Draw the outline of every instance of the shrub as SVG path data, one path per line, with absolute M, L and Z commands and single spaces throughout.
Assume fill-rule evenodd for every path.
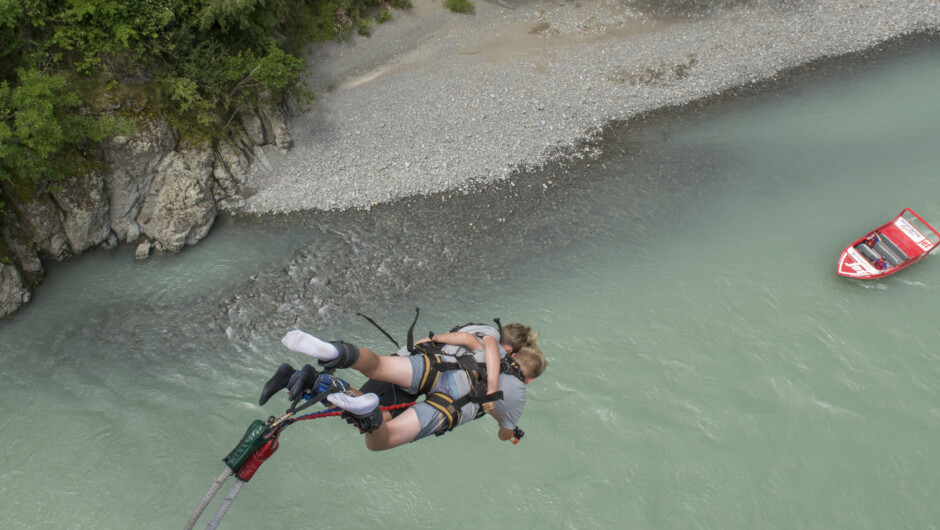
M 385 9 L 375 16 L 375 20 L 377 24 L 382 24 L 388 21 L 392 20 L 393 17 L 388 9 Z
M 443 5 L 453 12 L 460 13 L 473 14 L 475 11 L 475 5 L 469 0 L 443 0 Z

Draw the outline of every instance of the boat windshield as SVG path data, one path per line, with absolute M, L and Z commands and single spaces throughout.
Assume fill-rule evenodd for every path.
M 934 245 L 940 244 L 940 237 L 923 221 L 918 217 L 909 211 L 904 211 L 901 217 L 905 220 L 923 236 L 929 240 Z

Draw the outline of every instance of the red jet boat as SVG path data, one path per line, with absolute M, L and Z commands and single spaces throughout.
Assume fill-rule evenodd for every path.
M 881 278 L 895 273 L 926 257 L 940 242 L 940 233 L 909 207 L 900 212 L 897 217 L 846 247 L 839 258 L 837 272 L 841 276 L 859 279 L 872 279 Z

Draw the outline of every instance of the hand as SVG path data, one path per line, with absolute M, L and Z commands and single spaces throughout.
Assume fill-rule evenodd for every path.
M 488 403 L 483 403 L 481 406 L 482 410 L 486 413 L 491 414 L 495 411 L 495 406 L 493 402 L 486 402 Z

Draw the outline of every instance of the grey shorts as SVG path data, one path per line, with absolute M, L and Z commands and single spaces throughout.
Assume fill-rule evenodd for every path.
M 418 402 L 410 408 L 416 412 L 421 428 L 414 441 L 416 441 L 435 433 L 443 426 L 444 417 L 441 412 L 424 402 Z M 415 355 L 409 357 L 412 367 L 412 381 L 410 386 L 405 390 L 412 394 L 417 394 L 426 361 L 424 355 Z M 456 395 L 456 384 L 452 373 L 443 372 L 431 392 L 440 392 L 450 395 Z

